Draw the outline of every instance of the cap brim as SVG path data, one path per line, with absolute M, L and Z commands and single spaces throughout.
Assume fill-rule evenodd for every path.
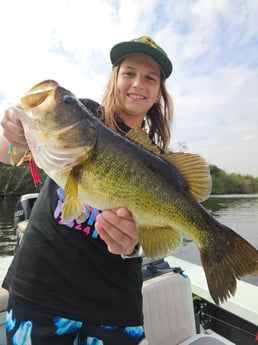
M 172 71 L 172 64 L 168 57 L 157 49 L 150 46 L 141 42 L 131 41 L 127 42 L 123 42 L 116 45 L 111 49 L 110 56 L 113 66 L 117 65 L 121 59 L 128 55 L 136 53 L 140 53 L 145 54 L 152 58 L 159 66 L 165 78 L 168 78 Z

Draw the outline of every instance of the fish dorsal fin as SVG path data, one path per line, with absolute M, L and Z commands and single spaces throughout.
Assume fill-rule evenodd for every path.
M 144 148 L 153 153 L 160 156 L 161 152 L 157 146 L 152 142 L 148 134 L 148 133 L 143 130 L 137 131 L 139 130 L 135 130 L 131 129 L 126 135 L 127 138 L 135 142 L 140 145 Z
M 148 133 L 144 131 L 131 130 L 127 133 L 126 137 L 131 140 L 135 142 L 154 154 L 159 156 L 175 167 L 178 171 L 185 181 L 188 187 L 188 191 L 194 199 L 200 202 L 206 200 L 210 194 L 211 190 L 211 180 L 210 173 L 208 165 L 202 157 L 196 154 L 187 153 L 179 152 L 173 153 L 171 152 L 163 154 L 157 146 L 153 143 L 149 137 Z
M 196 154 L 178 152 L 174 153 L 169 153 L 164 155 L 164 158 L 175 167 L 184 179 L 188 187 L 188 191 L 194 199 L 200 202 L 206 200 L 210 194 L 211 190 L 211 180 L 209 167 L 206 161 L 200 156 Z

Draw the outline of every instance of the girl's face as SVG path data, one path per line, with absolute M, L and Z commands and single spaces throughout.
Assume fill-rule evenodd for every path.
M 117 79 L 116 98 L 116 111 L 120 118 L 130 127 L 136 129 L 140 129 L 143 120 L 148 111 L 153 105 L 153 104 L 159 100 L 161 94 L 160 90 L 161 78 L 161 72 L 157 63 L 147 55 L 141 54 L 133 54 L 124 58 L 120 65 Z

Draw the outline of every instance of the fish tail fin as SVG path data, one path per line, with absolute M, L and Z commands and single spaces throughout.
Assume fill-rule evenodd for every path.
M 163 227 L 143 226 L 138 227 L 138 237 L 142 247 L 145 256 L 152 258 L 159 258 L 164 257 L 173 251 L 177 247 L 179 243 L 181 238 L 181 234 L 176 230 L 170 227 Z
M 220 242 L 217 248 L 217 252 L 208 248 L 202 248 L 200 251 L 201 259 L 206 276 L 207 281 L 210 294 L 216 304 L 224 303 L 231 295 L 234 296 L 236 289 L 237 283 L 236 279 L 239 279 L 241 276 L 258 274 L 258 250 L 255 248 L 243 238 L 232 230 L 228 228 L 227 229 L 230 233 L 231 240 Z

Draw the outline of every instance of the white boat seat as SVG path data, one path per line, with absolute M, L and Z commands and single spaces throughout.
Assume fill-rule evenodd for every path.
M 143 302 L 144 324 L 146 337 L 148 341 L 148 345 L 224 345 L 233 343 L 216 334 L 212 335 L 202 334 L 196 334 L 195 320 L 193 307 L 191 287 L 189 278 L 177 273 L 170 272 L 145 281 L 143 284 Z
M 180 345 L 221 345 L 225 344 L 225 345 L 229 344 L 233 344 L 233 343 L 223 339 L 221 336 L 221 338 L 217 335 L 209 335 L 203 334 L 199 334 L 197 335 L 192 337 L 186 341 L 179 344 Z

